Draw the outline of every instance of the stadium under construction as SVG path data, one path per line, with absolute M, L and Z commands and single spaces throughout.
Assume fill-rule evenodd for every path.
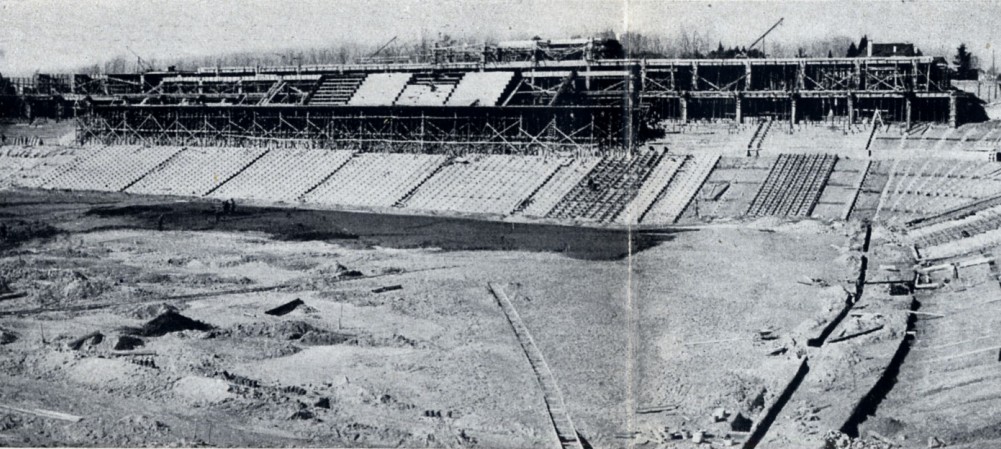
M 656 137 L 662 121 L 729 120 L 737 124 L 767 118 L 791 123 L 844 117 L 849 122 L 871 121 L 876 116 L 884 122 L 942 122 L 954 127 L 975 118 L 971 96 L 951 88 L 944 59 L 929 57 L 899 57 L 685 60 L 600 58 L 600 40 L 547 41 L 543 52 L 537 40 L 525 43 L 515 51 L 485 51 L 478 62 L 452 62 L 460 58 L 446 51 L 436 52 L 435 62 L 277 67 L 217 67 L 188 72 L 165 71 L 112 75 L 37 75 L 31 78 L 3 80 L 8 109 L 30 115 L 78 116 L 81 142 L 176 145 L 230 145 L 273 140 L 298 141 L 304 146 L 369 150 L 391 145 L 399 151 L 440 152 L 475 146 L 477 151 L 533 154 L 543 151 L 620 151 Z
M 0 109 L 32 120 L 5 120 L 0 151 L 0 252 L 0 345 L 11 354 L 0 366 L 4 435 L 29 445 L 332 446 L 342 447 L 765 448 L 940 447 L 944 444 L 998 446 L 995 411 L 1001 406 L 996 329 L 1001 323 L 1001 286 L 996 253 L 1001 244 L 1001 121 L 987 119 L 983 99 L 956 87 L 944 58 L 874 55 L 843 58 L 623 59 L 604 40 L 514 41 L 462 52 L 436 47 L 431 62 L 269 67 L 224 67 L 99 75 L 47 75 L 0 79 Z

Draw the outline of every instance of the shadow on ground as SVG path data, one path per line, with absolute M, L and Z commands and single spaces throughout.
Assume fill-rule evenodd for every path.
M 322 240 L 363 247 L 376 246 L 399 248 L 435 247 L 448 251 L 471 250 L 499 250 L 561 253 L 573 258 L 592 260 L 616 260 L 673 239 L 676 230 L 630 233 L 623 229 L 600 229 L 541 224 L 509 223 L 466 218 L 377 214 L 372 213 L 240 205 L 235 212 L 220 214 L 220 202 L 198 199 L 178 201 L 172 198 L 146 197 L 112 193 L 41 191 L 22 190 L 7 193 L 0 216 L 7 220 L 28 220 L 46 224 L 63 232 L 89 232 L 112 229 L 185 230 L 204 231 L 263 232 L 282 240 Z

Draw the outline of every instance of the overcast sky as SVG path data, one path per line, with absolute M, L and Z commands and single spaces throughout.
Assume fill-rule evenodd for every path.
M 433 37 L 440 32 L 456 36 L 485 36 L 502 39 L 529 33 L 551 38 L 590 33 L 606 29 L 636 31 L 674 36 L 681 29 L 695 30 L 731 45 L 747 45 L 782 16 L 785 23 L 769 36 L 769 41 L 794 46 L 799 42 L 836 35 L 860 36 L 866 32 L 872 40 L 914 42 L 928 54 L 947 52 L 950 57 L 958 43 L 964 42 L 989 66 L 993 46 L 1001 42 L 1001 1 L 931 0 L 859 1 L 710 1 L 616 0 L 135 0 L 0 0 L 0 73 L 13 75 L 72 68 L 102 62 L 118 55 L 130 55 L 127 47 L 146 58 L 169 59 L 185 56 L 218 54 L 244 50 L 261 50 L 326 46 L 347 41 L 382 42 L 398 35 L 401 40 L 418 39 L 423 32 Z

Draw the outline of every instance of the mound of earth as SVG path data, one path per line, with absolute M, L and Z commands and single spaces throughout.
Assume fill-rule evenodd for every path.
M 226 381 L 197 376 L 188 376 L 179 380 L 174 384 L 173 389 L 175 393 L 182 397 L 195 402 L 217 403 L 235 396 L 229 392 L 229 385 Z
M 170 333 L 188 330 L 207 331 L 213 329 L 213 326 L 203 322 L 191 319 L 172 310 L 168 310 L 147 323 L 135 332 L 136 335 L 148 337 L 158 337 Z
M 18 335 L 11 331 L 4 329 L 0 328 L 0 345 L 4 345 L 9 344 L 14 342 L 18 339 Z
M 236 337 L 262 337 L 286 340 L 294 340 L 304 344 L 313 345 L 326 345 L 348 343 L 358 341 L 354 335 L 335 332 L 324 330 L 304 321 L 296 320 L 276 322 L 257 322 L 245 324 L 241 324 L 226 330 L 224 334 Z

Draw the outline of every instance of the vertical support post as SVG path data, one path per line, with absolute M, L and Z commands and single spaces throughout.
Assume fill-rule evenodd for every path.
M 853 82 L 852 88 L 861 90 L 865 88 L 862 81 L 862 73 L 861 66 L 860 62 L 856 60 L 854 63 Z
M 692 66 L 691 86 L 690 90 L 699 90 L 698 85 L 698 81 L 699 77 L 698 72 L 698 63 L 693 61 Z
M 745 62 L 745 80 L 744 91 L 753 90 L 752 75 L 752 67 L 749 60 Z
M 790 99 L 790 126 L 795 126 L 797 122 L 797 106 L 798 102 L 796 96 L 790 96 L 789 101 Z
M 635 146 L 636 130 L 636 113 L 638 106 L 639 83 L 637 83 L 637 79 L 640 75 L 641 67 L 633 64 L 628 66 L 628 70 L 625 89 L 624 119 L 625 117 L 623 142 L 627 154 L 632 154 Z
M 647 68 L 646 61 L 644 58 L 641 62 L 640 71 L 641 69 L 640 78 L 640 87 L 641 91 L 646 91 L 647 72 Z
M 679 101 L 681 117 L 681 123 L 688 123 L 688 101 L 686 96 L 682 95 L 683 96 L 679 96 Z
M 743 97 L 740 93 L 734 96 L 735 104 L 735 119 L 736 123 L 741 124 L 743 123 L 742 105 L 743 101 Z
M 912 126 L 912 98 L 909 94 L 905 99 L 905 121 L 906 129 L 910 130 Z
M 805 78 L 806 64 L 802 60 L 797 64 L 796 81 L 796 86 L 795 90 L 798 91 L 805 90 Z
M 846 96 L 847 109 L 848 123 L 855 123 L 855 99 L 853 95 L 849 92 Z
M 949 125 L 952 129 L 957 127 L 957 96 L 954 94 L 950 94 L 949 99 Z

